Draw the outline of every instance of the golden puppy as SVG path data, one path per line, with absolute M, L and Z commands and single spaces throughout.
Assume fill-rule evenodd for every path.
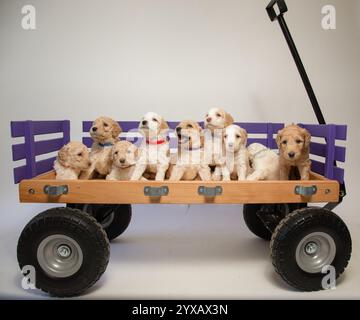
M 90 157 L 92 164 L 90 168 L 80 177 L 90 179 L 96 177 L 104 177 L 110 172 L 111 166 L 111 154 L 112 146 L 119 140 L 119 136 L 122 130 L 118 123 L 114 120 L 108 117 L 103 116 L 98 118 L 94 121 L 90 130 L 90 134 L 93 140 L 93 144 L 91 148 Z
M 221 180 L 222 172 L 225 168 L 225 159 L 223 141 L 223 132 L 226 127 L 234 123 L 233 117 L 229 113 L 224 110 L 220 108 L 213 108 L 208 111 L 205 117 L 204 124 L 205 129 L 206 129 L 204 134 L 205 138 L 204 148 L 206 160 L 214 170 L 212 177 L 213 180 Z
M 211 180 L 211 173 L 209 165 L 206 162 L 204 158 L 203 143 L 202 129 L 197 122 L 189 120 L 184 120 L 176 127 L 176 131 L 178 138 L 178 151 L 176 165 L 172 168 L 170 178 L 171 181 L 187 180 L 195 180 L 198 176 L 202 180 Z
M 83 170 L 87 170 L 91 165 L 88 148 L 83 144 L 79 142 L 70 142 L 64 146 L 59 150 L 57 158 L 54 163 L 54 167 L 56 174 L 56 179 L 69 179 L 74 180 L 78 179 L 80 174 Z
M 134 171 L 138 155 L 138 150 L 135 145 L 128 141 L 119 141 L 114 144 L 112 151 L 112 167 L 110 172 L 105 179 L 110 180 L 130 180 L 131 177 Z
M 294 124 L 286 126 L 284 129 L 278 131 L 278 134 L 276 140 L 279 149 L 279 153 L 280 177 L 281 180 L 288 180 L 291 167 L 297 167 L 300 174 L 301 180 L 308 180 L 309 178 L 311 166 L 311 161 L 309 158 L 309 152 L 311 136 L 307 130 L 300 127 Z
M 167 169 L 168 171 L 170 160 L 170 150 L 167 136 L 168 132 L 168 125 L 162 117 L 157 114 L 152 112 L 149 112 L 142 117 L 139 126 L 139 130 L 143 137 L 143 139 L 139 148 L 139 158 L 136 164 L 131 180 L 140 180 L 144 173 L 156 173 L 155 180 L 159 181 L 164 180 Z

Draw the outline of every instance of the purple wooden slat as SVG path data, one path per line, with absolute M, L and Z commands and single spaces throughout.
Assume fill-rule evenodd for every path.
M 327 137 L 328 131 L 327 132 L 327 127 L 333 124 L 323 125 L 302 124 L 300 125 L 304 127 L 310 132 L 312 136 L 319 137 Z M 335 139 L 340 140 L 346 140 L 347 136 L 347 126 L 345 125 L 332 125 L 335 126 Z
M 312 142 L 310 145 L 310 153 L 316 155 L 324 157 L 326 157 L 326 151 L 327 145 L 320 143 Z M 345 161 L 346 149 L 345 147 L 339 146 L 335 146 L 335 160 L 338 161 L 344 162 Z
M 70 121 L 68 120 L 64 120 L 63 123 L 63 145 L 65 145 L 70 142 Z
M 34 132 L 34 122 L 30 121 L 26 121 L 25 125 L 24 126 L 25 151 L 26 161 L 26 174 L 25 178 L 31 178 L 35 176 L 36 176 L 35 157 L 35 153 Z
M 12 157 L 13 161 L 17 161 L 20 160 L 25 159 L 26 156 L 25 151 L 25 144 L 23 143 L 19 144 L 12 145 Z
M 333 175 L 333 179 L 337 180 L 338 181 L 340 182 L 338 183 L 343 183 L 344 181 L 344 170 L 343 168 L 335 167 L 334 168 Z
M 11 121 L 11 137 L 15 138 L 16 137 L 23 137 L 24 135 L 24 127 L 25 121 Z
M 82 139 L 82 143 L 88 147 L 89 148 L 91 148 L 93 142 L 91 137 L 83 137 Z
M 313 171 L 321 175 L 324 175 L 325 169 L 325 164 L 320 162 L 316 160 L 311 160 L 311 167 L 312 171 Z
M 57 139 L 56 139 L 40 141 L 35 142 L 35 156 L 48 153 L 60 150 L 61 148 L 64 144 L 64 140 L 63 138 L 59 138 Z
M 259 134 L 260 133 L 267 133 L 267 123 L 250 123 L 236 122 L 235 124 L 239 125 L 245 129 L 249 133 Z M 140 121 L 118 121 L 123 130 L 123 132 L 126 132 L 138 128 L 139 122 Z M 83 121 L 83 132 L 87 132 L 89 131 L 91 127 L 93 122 L 91 121 Z M 179 121 L 169 121 L 167 122 L 168 124 L 170 129 L 175 129 L 175 128 L 179 123 Z M 281 124 L 275 124 L 276 128 L 278 128 L 275 132 L 280 129 L 283 125 Z M 203 122 L 199 122 L 199 123 L 203 128 Z
M 26 165 L 22 166 L 19 167 L 15 168 L 14 168 L 13 172 L 14 178 L 14 183 L 16 184 L 18 183 L 26 177 Z
M 341 140 L 346 140 L 347 138 L 347 126 L 345 125 L 336 125 L 336 139 Z
M 336 129 L 335 125 L 328 125 L 327 128 L 328 133 L 327 136 L 326 143 L 327 145 L 325 165 L 325 176 L 329 179 L 333 179 L 333 173 L 335 157 L 334 158 L 335 150 L 335 139 Z
M 345 162 L 346 156 L 346 148 L 341 146 L 335 146 L 335 159 L 336 161 Z
M 60 149 L 64 144 L 64 140 L 63 138 L 60 138 L 56 139 L 39 141 L 35 142 L 35 156 L 52 152 L 54 152 Z M 14 161 L 25 159 L 26 155 L 25 148 L 25 144 L 23 143 L 21 144 L 16 144 L 12 146 L 13 160 Z
M 37 175 L 50 171 L 53 169 L 53 165 L 55 160 L 56 160 L 56 157 L 52 157 L 52 158 L 47 159 L 36 162 L 36 169 Z
M 54 133 L 63 132 L 63 127 L 64 121 L 14 121 L 16 122 L 11 122 L 11 136 L 14 137 L 21 137 L 25 135 L 25 128 L 28 122 L 31 122 L 33 127 L 33 134 L 35 135 L 48 134 Z

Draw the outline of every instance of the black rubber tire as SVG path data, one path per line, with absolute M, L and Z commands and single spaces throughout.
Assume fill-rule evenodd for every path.
M 309 273 L 300 268 L 297 263 L 295 254 L 297 246 L 304 237 L 313 232 L 322 232 L 331 236 L 335 242 L 336 248 L 336 254 L 331 264 L 335 269 L 336 275 L 336 279 L 342 274 L 347 266 L 351 256 L 352 244 L 351 237 L 347 227 L 340 217 L 331 211 L 321 208 L 310 207 L 296 210 L 284 218 L 277 227 L 274 232 L 270 243 L 272 262 L 276 271 L 288 284 L 297 289 L 303 291 L 315 291 L 322 290 L 322 280 L 326 274 L 320 273 Z
M 61 207 L 47 210 L 33 218 L 24 228 L 19 239 L 17 249 L 17 257 L 21 271 L 26 264 L 34 266 L 36 274 L 36 282 L 35 286 L 45 292 L 58 297 L 67 297 L 79 295 L 95 284 L 105 271 L 108 264 L 110 252 L 108 239 L 106 234 L 100 225 L 94 218 L 76 209 L 66 208 Z M 83 255 L 83 260 L 80 269 L 74 274 L 65 278 L 56 277 L 48 275 L 41 267 L 37 258 L 37 250 L 41 241 L 47 237 L 56 234 L 60 234 L 65 235 L 75 240 L 81 248 Z
M 102 226 L 106 233 L 110 241 L 116 238 L 125 232 L 129 225 L 131 221 L 132 215 L 132 210 L 131 205 L 127 204 L 118 204 L 114 205 L 108 204 L 103 205 L 101 204 L 69 204 L 68 207 L 72 207 L 78 209 L 87 213 L 94 217 Z

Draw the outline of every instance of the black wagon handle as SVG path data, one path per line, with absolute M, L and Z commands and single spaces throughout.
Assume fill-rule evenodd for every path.
M 280 26 L 285 38 L 294 60 L 304 85 L 316 117 L 319 124 L 326 124 L 326 122 L 314 91 L 296 46 L 289 29 L 285 20 L 284 15 L 288 10 L 285 0 L 271 0 L 269 4 L 267 5 L 266 10 L 268 14 L 271 21 L 277 20 Z M 340 186 L 339 202 L 343 202 L 342 201 L 346 194 L 346 187 L 344 181 Z M 334 161 L 334 165 L 337 166 L 336 161 Z
M 266 8 L 266 10 L 268 14 L 271 21 L 274 21 L 279 16 L 287 12 L 288 10 L 287 6 L 284 0 L 272 0 L 268 5 Z

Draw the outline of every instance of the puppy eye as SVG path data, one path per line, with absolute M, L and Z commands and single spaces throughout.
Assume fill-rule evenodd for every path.
M 104 127 L 108 127 L 108 124 L 107 123 L 103 123 Z
M 283 143 L 281 144 L 286 145 L 287 144 L 287 140 L 285 140 L 281 142 Z
M 296 142 L 298 144 L 302 143 L 303 142 L 299 139 L 297 139 Z
M 221 117 L 221 114 L 220 113 L 216 113 L 216 117 Z
M 131 152 L 131 150 L 127 150 L 127 153 L 130 154 Z
M 155 122 L 157 122 L 159 121 L 155 118 L 151 119 Z
M 189 124 L 188 126 L 187 124 L 187 128 L 193 128 L 193 126 Z
M 76 155 L 81 156 L 84 154 L 81 152 Z
M 225 137 L 226 140 L 228 137 L 228 135 L 223 136 Z
M 239 139 L 241 136 L 237 134 L 236 137 L 237 138 Z
M 117 155 L 118 153 L 118 151 L 115 151 L 114 154 Z

